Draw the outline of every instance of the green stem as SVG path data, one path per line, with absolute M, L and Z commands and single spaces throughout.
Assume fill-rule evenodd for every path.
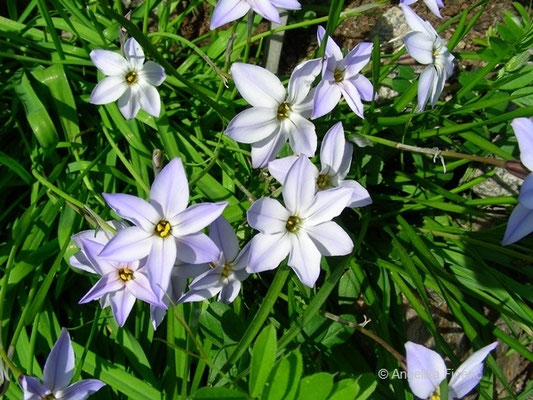
M 3 348 L 1 348 L 0 351 L 0 356 L 4 362 L 12 372 L 14 374 L 15 378 L 19 378 L 17 377 L 22 374 L 22 371 L 16 367 L 13 363 L 9 358 Z
M 4 275 L 1 282 L 0 299 L 0 321 L 4 320 L 3 319 L 4 304 L 8 286 L 8 280 L 14 264 L 15 255 L 17 251 L 18 247 L 18 243 L 15 243 L 11 249 L 7 262 Z M 0 350 L 4 350 L 3 342 L 2 329 L 2 325 L 0 322 Z

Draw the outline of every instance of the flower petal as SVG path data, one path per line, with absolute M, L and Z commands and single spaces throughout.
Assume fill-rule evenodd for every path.
M 364 118 L 364 107 L 362 102 L 361 97 L 355 85 L 349 80 L 342 81 L 341 90 L 345 100 L 353 112 L 361 118 Z
M 299 214 L 309 208 L 314 201 L 316 185 L 315 183 L 318 176 L 318 170 L 307 157 L 300 156 L 298 160 L 293 165 L 288 172 L 283 186 L 282 193 L 286 208 L 292 215 L 303 216 Z
M 138 72 L 141 79 L 147 81 L 150 85 L 157 86 L 161 85 L 166 78 L 166 74 L 164 68 L 158 64 L 152 61 L 147 61 L 143 66 L 142 70 Z
M 283 185 L 286 178 L 287 173 L 294 163 L 298 158 L 298 156 L 290 156 L 274 160 L 268 163 L 268 169 L 270 173 L 277 181 Z
M 204 203 L 196 204 L 190 207 L 173 217 L 171 222 L 173 231 L 172 233 L 174 237 L 179 237 L 197 233 L 219 217 L 227 205 L 227 202 L 222 202 L 218 203 Z
M 339 85 L 323 79 L 318 85 L 315 90 L 314 99 L 313 111 L 311 119 L 315 119 L 327 114 L 334 109 L 339 102 L 341 97 L 341 90 Z
M 122 81 L 124 81 L 124 76 L 127 72 L 128 68 L 128 64 L 125 58 L 119 54 L 115 52 L 106 50 L 93 50 L 89 53 L 91 60 L 95 65 L 104 75 L 109 76 L 121 75 Z
M 533 120 L 529 118 L 516 118 L 512 121 L 511 125 L 517 138 L 520 151 L 520 157 L 521 161 L 529 170 L 533 171 Z
M 342 52 L 340 48 L 332 38 L 328 35 L 327 39 L 325 51 L 325 55 L 328 57 L 334 57 L 338 61 L 342 60 L 343 56 Z M 322 26 L 318 26 L 317 31 L 317 38 L 319 46 L 322 42 L 325 34 L 326 34 L 326 30 Z
M 306 225 L 313 226 L 329 221 L 340 214 L 348 204 L 351 199 L 352 193 L 350 189 L 339 187 L 338 188 L 321 191 L 316 194 L 311 205 L 305 210 Z
M 139 101 L 141 108 L 149 114 L 157 118 L 160 114 L 161 106 L 160 96 L 156 88 L 147 82 L 138 82 L 139 92 Z
M 136 299 L 133 295 L 124 288 L 124 289 L 116 292 L 111 296 L 109 298 L 111 305 L 113 315 L 117 324 L 121 327 L 124 325 L 135 303 Z
M 519 198 L 519 202 L 528 208 L 533 209 L 533 174 L 530 173 L 524 180 L 520 191 Z
M 250 7 L 246 1 L 238 0 L 219 0 L 214 9 L 211 20 L 210 25 L 210 29 L 213 30 L 227 23 L 238 19 L 244 16 L 249 11 Z
M 433 64 L 433 48 L 434 42 L 431 37 L 424 32 L 415 31 L 406 35 L 403 39 L 408 53 L 418 62 L 422 64 Z
M 450 398 L 462 398 L 468 394 L 475 386 L 477 386 L 483 375 L 483 370 L 484 362 L 489 353 L 498 346 L 498 342 L 494 342 L 486 346 L 475 352 L 463 363 L 459 367 L 454 373 L 450 381 L 448 386 L 450 393 Z
M 95 272 L 102 276 L 110 273 L 115 271 L 116 269 L 113 263 L 105 259 L 98 256 L 101 252 L 105 245 L 92 240 L 86 239 L 82 239 L 83 247 L 88 260 L 90 264 L 93 268 Z
M 442 18 L 439 8 L 439 4 L 437 0 L 423 0 L 432 13 L 441 18 Z M 440 1 L 440 4 L 442 4 L 442 1 Z
M 336 223 L 332 221 L 328 221 L 314 226 L 306 231 L 311 239 L 322 255 L 327 256 L 340 256 L 348 254 L 352 252 L 354 246 L 352 241 L 348 234 Z
M 93 104 L 99 105 L 111 103 L 123 96 L 125 92 L 129 89 L 128 85 L 125 81 L 124 77 L 122 76 L 110 76 L 105 78 L 98 83 L 93 90 L 90 97 L 90 103 Z
M 239 293 L 241 286 L 241 282 L 238 280 L 231 280 L 228 284 L 224 286 L 219 295 L 219 301 L 228 304 L 234 301 L 237 296 Z
M 303 102 L 306 98 L 316 77 L 320 74 L 322 66 L 322 59 L 311 59 L 296 66 L 291 75 L 288 85 L 288 93 L 287 102 L 292 105 Z
M 232 262 L 237 256 L 239 252 L 239 242 L 234 230 L 227 220 L 222 215 L 210 224 L 209 236 L 222 252 L 223 254 L 224 262 Z
M 510 215 L 504 237 L 502 241 L 502 245 L 508 245 L 514 243 L 533 232 L 533 209 L 528 208 L 522 204 L 520 202 L 514 209 Z
M 255 107 L 277 108 L 284 100 L 286 94 L 285 89 L 279 79 L 271 72 L 261 67 L 249 64 L 239 63 L 233 63 L 231 67 L 231 73 L 237 88 L 242 97 L 250 104 Z
M 320 274 L 320 266 L 321 254 L 313 242 L 307 234 L 303 232 L 296 234 L 288 234 L 291 243 L 291 247 L 288 264 L 294 271 L 302 283 L 309 287 L 313 287 Z
M 138 84 L 133 86 L 127 88 L 127 89 L 118 100 L 117 104 L 121 113 L 125 119 L 129 120 L 135 118 L 138 113 L 140 109 L 139 94 L 137 88 Z
M 48 394 L 49 394 L 49 390 L 43 385 L 41 383 L 37 378 L 24 375 L 20 375 L 19 380 L 20 386 L 22 387 L 24 396 L 24 400 L 40 400 Z
M 423 111 L 428 101 L 432 96 L 437 79 L 438 79 L 436 69 L 433 65 L 428 65 L 421 74 L 419 79 L 418 90 L 418 106 L 417 111 Z
M 296 0 L 271 0 L 271 2 L 275 7 L 283 9 L 292 10 L 297 10 L 301 9 L 301 4 Z
M 434 85 L 433 90 L 432 96 L 430 100 L 430 104 L 434 107 L 438 100 L 444 88 L 446 78 L 446 74 L 444 70 L 440 67 L 436 67 L 436 72 L 437 78 Z
M 46 361 L 43 371 L 43 384 L 52 391 L 63 389 L 68 386 L 72 378 L 74 370 L 74 353 L 68 332 L 65 328 L 62 328 L 61 333 L 54 345 Z
M 148 255 L 152 246 L 153 233 L 148 233 L 142 229 L 137 227 L 130 227 L 118 232 L 116 236 L 105 246 L 99 256 L 102 257 L 108 258 L 115 261 L 124 262 L 136 261 L 141 259 Z
M 323 139 L 320 152 L 320 159 L 322 164 L 322 168 L 326 170 L 326 166 L 335 173 L 338 173 L 344 156 L 346 143 L 342 122 L 338 122 L 329 129 Z M 351 154 L 350 156 L 350 163 L 351 161 Z
M 58 400 L 85 400 L 89 396 L 94 393 L 100 390 L 106 384 L 99 380 L 93 379 L 88 379 L 77 382 L 71 385 L 65 389 L 58 392 L 55 397 Z
M 409 386 L 415 396 L 425 399 L 429 398 L 440 384 L 447 376 L 447 370 L 443 359 L 438 353 L 423 346 L 408 341 L 405 345 L 406 351 L 407 373 Z
M 188 183 L 183 165 L 180 158 L 174 158 L 165 166 L 153 181 L 150 192 L 150 201 L 168 221 L 185 209 L 189 200 L 189 192 Z
M 136 70 L 142 70 L 145 58 L 144 53 L 141 47 L 137 41 L 132 37 L 125 42 L 123 50 L 127 60 L 133 65 Z
M 94 300 L 100 299 L 102 297 L 107 294 L 111 295 L 116 292 L 121 290 L 124 286 L 124 282 L 120 279 L 117 272 L 103 276 L 85 295 L 79 302 L 79 304 L 84 304 Z
M 199 290 L 191 290 L 183 295 L 178 301 L 178 303 L 195 302 L 203 301 L 209 299 L 213 297 L 221 291 L 222 287 L 216 286 L 207 289 Z
M 282 128 L 286 130 L 291 147 L 295 154 L 302 154 L 312 158 L 316 152 L 317 144 L 317 138 L 314 124 L 296 113 L 291 113 L 290 117 L 283 121 Z
M 271 198 L 264 197 L 254 202 L 247 212 L 247 220 L 249 225 L 253 228 L 260 231 L 261 233 L 272 234 L 285 232 L 287 220 L 291 214 L 286 208 L 281 205 L 278 201 Z
M 253 10 L 264 18 L 275 23 L 280 24 L 280 19 L 278 10 L 273 6 L 270 0 L 247 0 L 247 2 Z
M 291 248 L 290 239 L 288 238 L 288 234 L 284 233 L 272 234 L 273 235 L 260 233 L 252 238 L 249 253 L 250 253 L 247 272 L 251 273 L 255 273 L 273 269 L 278 267 L 281 262 L 286 258 Z
M 220 250 L 212 240 L 206 235 L 202 233 L 193 234 L 179 237 L 176 241 L 177 245 L 177 259 L 183 262 L 193 264 L 198 264 L 218 261 L 220 257 Z
M 286 133 L 282 131 L 280 126 L 280 130 L 274 134 L 258 142 L 252 144 L 251 154 L 252 160 L 252 166 L 255 168 L 261 168 L 266 167 L 269 162 L 274 159 L 281 149 L 286 142 L 287 141 L 287 137 Z
M 428 29 L 427 22 L 425 21 L 412 10 L 409 6 L 403 4 L 399 4 L 404 14 L 407 23 L 411 29 L 411 30 L 421 32 L 425 32 L 431 35 L 431 31 Z
M 344 188 L 348 188 L 352 190 L 352 196 L 347 206 L 347 207 L 352 208 L 356 208 L 366 206 L 372 204 L 372 200 L 367 190 L 360 184 L 354 180 L 344 180 L 340 182 L 339 187 Z
M 154 237 L 152 247 L 146 261 L 146 267 L 151 286 L 153 291 L 159 299 L 163 299 L 165 293 L 168 289 L 173 267 L 176 260 L 177 250 L 176 242 L 174 238 L 170 236 L 166 238 Z
M 345 72 L 345 79 L 348 79 L 354 77 L 369 63 L 371 56 L 373 47 L 373 43 L 367 42 L 361 42 L 356 46 L 348 53 L 343 61 L 346 69 Z
M 160 219 L 160 215 L 152 205 L 139 197 L 131 195 L 118 193 L 112 194 L 103 193 L 102 195 L 106 201 L 106 202 L 115 212 L 119 216 L 132 222 L 139 227 L 148 232 L 153 232 L 155 226 Z
M 134 278 L 126 282 L 126 290 L 130 292 L 134 296 L 138 299 L 145 302 L 160 308 L 167 309 L 167 307 L 156 295 L 151 287 L 150 283 L 148 279 L 144 274 L 137 271 L 134 274 Z M 174 242 L 169 240 L 168 242 Z
M 280 123 L 277 117 L 277 111 L 275 108 L 253 107 L 245 110 L 236 115 L 230 122 L 224 133 L 234 140 L 241 143 L 253 143 L 258 142 L 272 135 L 280 129 Z

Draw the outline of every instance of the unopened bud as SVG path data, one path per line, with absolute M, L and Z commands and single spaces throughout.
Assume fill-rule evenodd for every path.
M 532 173 L 519 161 L 515 160 L 505 161 L 505 168 L 508 172 L 517 177 L 523 179 L 525 179 L 528 174 Z

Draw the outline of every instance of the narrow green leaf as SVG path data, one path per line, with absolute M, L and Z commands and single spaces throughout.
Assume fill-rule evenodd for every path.
M 275 362 L 277 349 L 276 332 L 274 325 L 270 325 L 265 327 L 256 340 L 252 352 L 252 356 L 250 368 L 249 392 L 252 397 L 257 397 L 262 393 L 264 386 L 273 367 Z

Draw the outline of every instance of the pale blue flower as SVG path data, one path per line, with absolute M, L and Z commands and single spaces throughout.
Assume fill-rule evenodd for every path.
M 83 400 L 102 388 L 105 384 L 99 380 L 94 379 L 84 380 L 69 385 L 73 377 L 75 357 L 69 335 L 66 329 L 62 328 L 61 334 L 52 349 L 47 359 L 44 367 L 42 383 L 36 378 L 23 375 L 18 378 L 24 394 L 24 400 Z
M 422 19 L 407 5 L 400 4 L 408 24 L 413 31 L 403 38 L 408 53 L 418 62 L 427 66 L 420 76 L 418 87 L 418 106 L 417 111 L 423 111 L 428 101 L 434 106 L 441 94 L 447 79 L 453 74 L 454 66 L 453 62 L 454 57 L 448 50 L 445 44 L 434 29 L 429 22 Z
M 359 44 L 354 48 L 344 57 L 342 52 L 338 45 L 328 35 L 325 50 L 326 59 L 322 71 L 322 79 L 316 88 L 314 94 L 312 119 L 318 118 L 332 111 L 339 102 L 342 96 L 355 114 L 364 119 L 364 108 L 362 100 L 371 101 L 373 94 L 373 87 L 370 81 L 365 77 L 359 73 L 363 67 L 367 65 L 370 60 L 373 44 L 368 42 L 363 42 Z M 321 43 L 326 32 L 324 28 L 319 25 L 317 33 L 319 43 Z
M 247 213 L 248 224 L 261 232 L 251 240 L 248 272 L 259 272 L 274 269 L 289 255 L 288 265 L 294 270 L 301 282 L 312 288 L 320 275 L 320 261 L 322 256 L 336 256 L 349 254 L 353 248 L 353 242 L 347 233 L 337 224 L 331 220 L 340 214 L 352 199 L 352 190 L 341 187 L 316 193 L 315 167 L 308 158 L 301 156 L 290 168 L 285 180 L 282 193 L 285 205 L 271 198 L 262 198 L 254 202 Z
M 441 18 L 440 9 L 444 7 L 444 4 L 442 0 L 423 0 L 426 5 L 430 10 L 432 13 Z M 403 4 L 408 6 L 418 1 L 419 0 L 401 0 L 400 4 Z
M 532 232 L 533 232 L 533 175 L 531 172 L 525 179 L 522 185 L 519 196 L 519 203 L 514 209 L 509 219 L 502 244 L 507 245 L 514 243 Z M 533 171 L 533 119 L 529 118 L 515 118 L 511 124 L 513 128 L 518 141 L 520 152 L 520 158 L 523 165 L 531 171 Z
M 438 353 L 421 345 L 410 342 L 405 343 L 408 383 L 414 395 L 423 400 L 427 399 L 440 398 L 439 394 L 439 387 L 442 381 L 447 378 L 447 369 L 444 361 Z M 483 375 L 484 361 L 490 352 L 498 346 L 498 341 L 486 346 L 475 352 L 463 363 L 454 371 L 451 379 L 448 384 L 448 400 L 453 400 L 460 399 L 467 395 L 475 386 L 477 386 Z

